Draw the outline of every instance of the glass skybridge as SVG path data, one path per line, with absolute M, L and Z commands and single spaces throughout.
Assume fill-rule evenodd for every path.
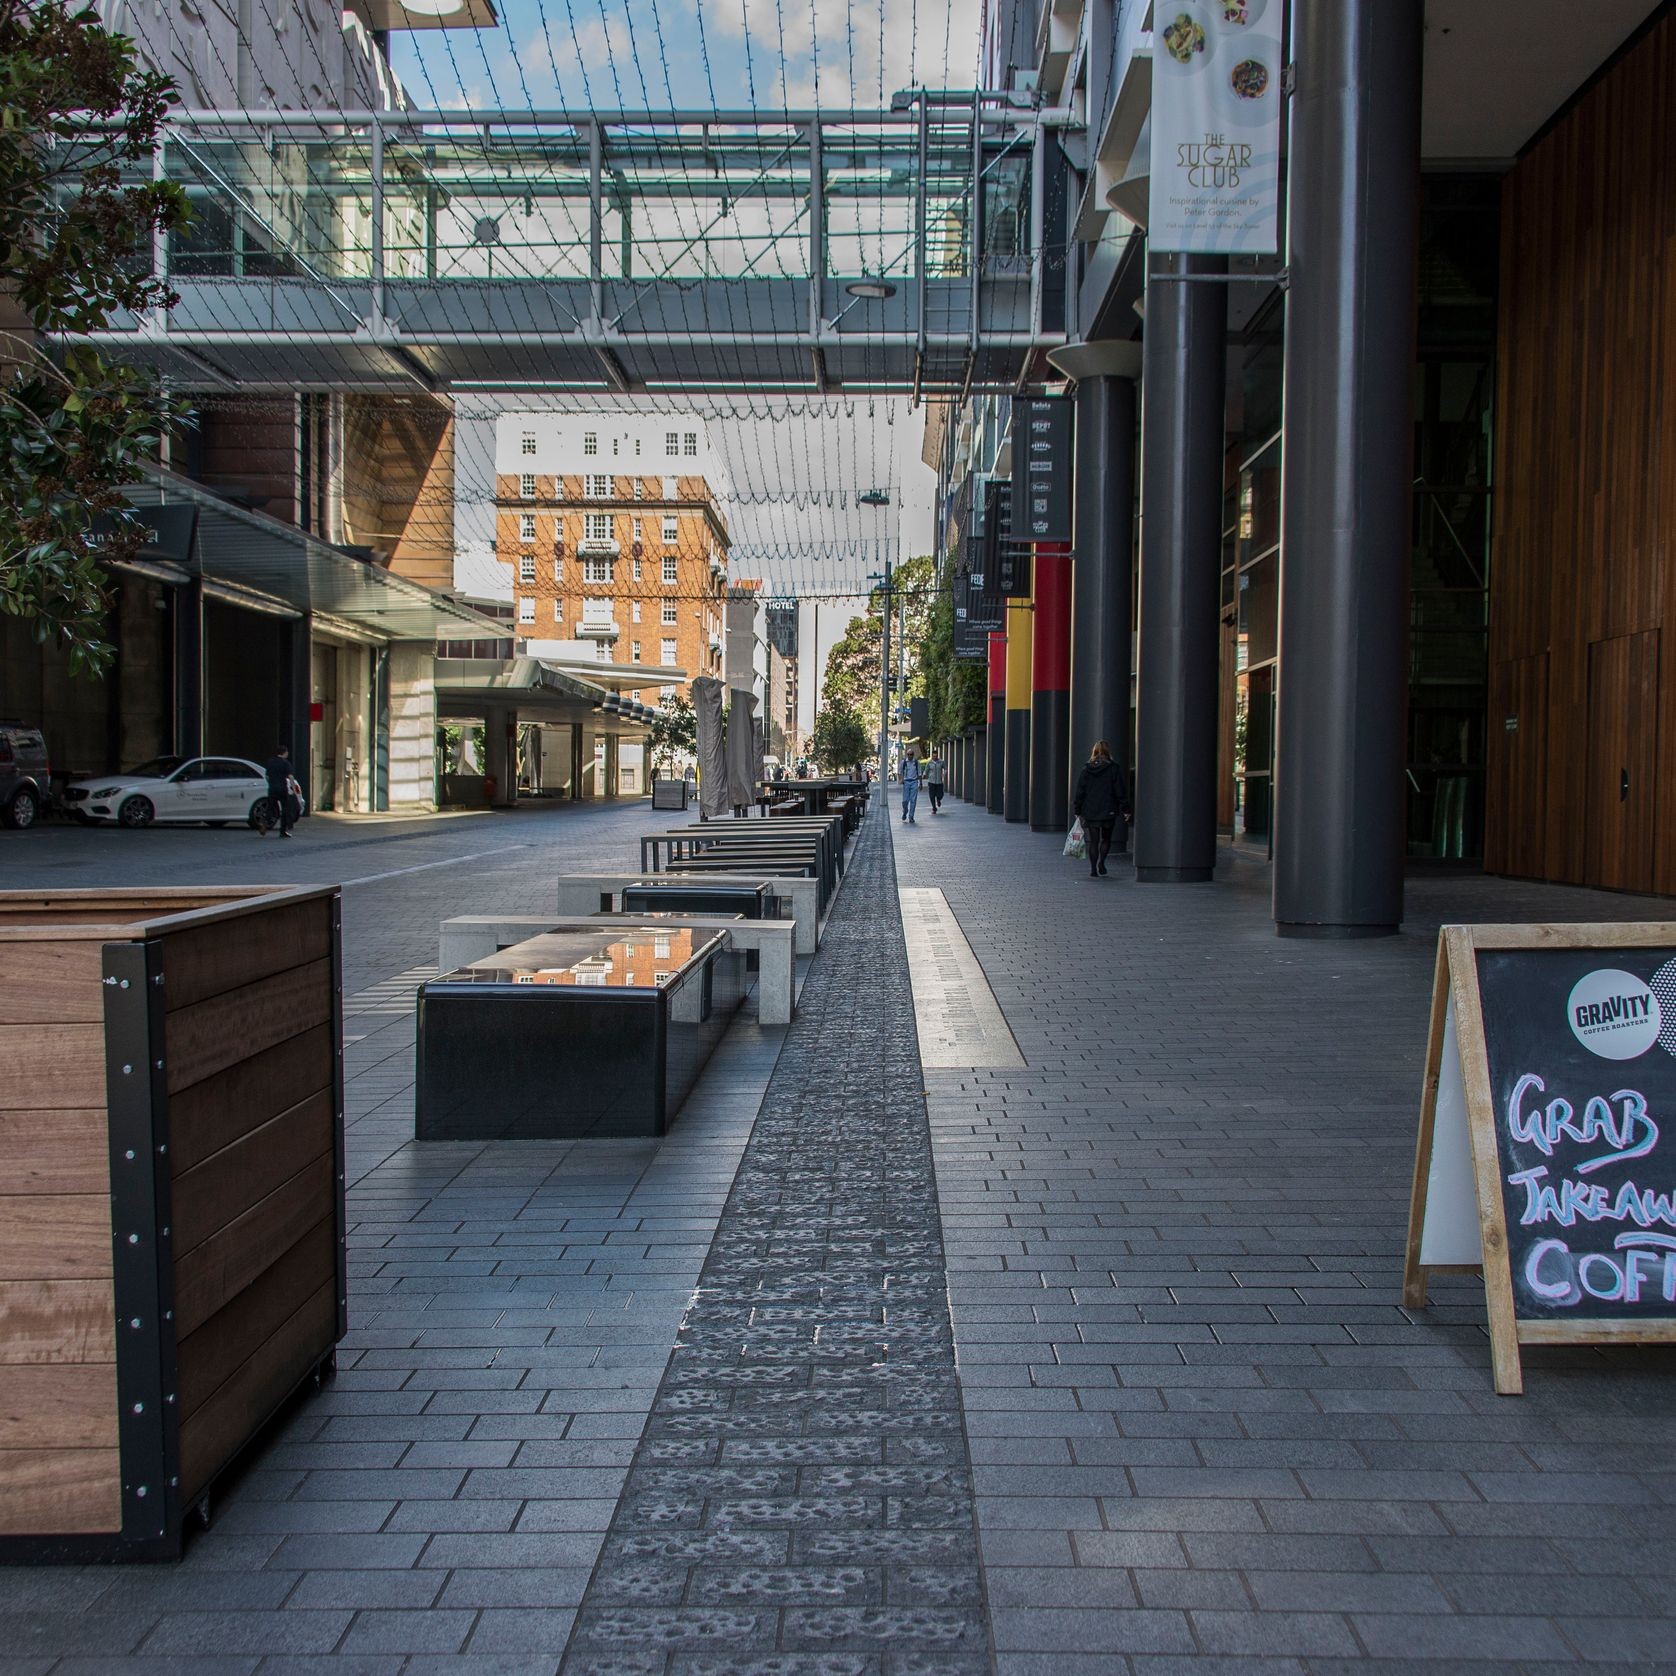
M 286 388 L 565 388 L 578 391 L 935 392 L 1011 384 L 1063 334 L 1042 328 L 1044 286 L 1063 288 L 1062 257 L 1038 236 L 1043 129 L 1034 111 L 998 94 L 906 94 L 885 112 L 538 113 L 193 113 L 172 123 L 152 167 L 185 187 L 194 212 L 189 228 L 157 243 L 153 259 L 179 297 L 173 307 L 131 321 L 99 341 L 158 366 L 185 385 Z

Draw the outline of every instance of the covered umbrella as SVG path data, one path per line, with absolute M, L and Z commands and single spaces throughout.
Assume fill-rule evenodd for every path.
M 756 698 L 747 691 L 735 688 L 732 692 L 727 733 L 727 778 L 729 799 L 734 809 L 748 809 L 756 803 L 755 719 Z
M 700 785 L 700 814 L 707 819 L 724 814 L 729 807 L 728 766 L 722 726 L 722 684 L 713 677 L 701 676 L 691 680 L 690 691 L 696 719 L 697 756 Z

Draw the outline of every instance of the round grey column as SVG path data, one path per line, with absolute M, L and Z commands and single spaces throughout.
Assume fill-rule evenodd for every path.
M 1077 386 L 1077 448 L 1070 713 L 1070 781 L 1072 787 L 1095 742 L 1105 740 L 1126 774 L 1130 764 L 1129 712 L 1132 680 L 1134 508 L 1135 504 L 1136 392 L 1132 379 L 1104 374 L 1082 378 Z
M 1224 273 L 1225 257 L 1151 256 L 1147 289 L 1142 402 L 1142 488 L 1135 808 L 1135 863 L 1138 882 L 1201 882 L 1212 878 L 1215 860 L 1219 602 L 1224 441 L 1226 284 L 1163 276 Z
M 1280 694 L 1276 770 L 1274 918 L 1282 936 L 1353 937 L 1390 934 L 1402 920 L 1406 711 L 1405 614 L 1412 502 L 1412 389 L 1416 311 L 1422 22 L 1421 0 L 1295 0 L 1293 44 L 1297 76 L 1291 114 L 1283 484 Z

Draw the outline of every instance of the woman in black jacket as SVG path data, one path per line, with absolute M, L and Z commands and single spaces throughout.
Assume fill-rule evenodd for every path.
M 1083 822 L 1087 857 L 1091 877 L 1107 875 L 1106 863 L 1116 821 L 1127 816 L 1128 789 L 1123 769 L 1113 760 L 1107 743 L 1100 741 L 1093 746 L 1089 760 L 1081 769 L 1075 790 L 1074 812 Z

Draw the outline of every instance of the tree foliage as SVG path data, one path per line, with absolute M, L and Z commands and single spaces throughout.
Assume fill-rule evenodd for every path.
M 661 763 L 672 763 L 678 755 L 695 756 L 697 749 L 696 712 L 689 699 L 678 693 L 655 712 L 646 732 L 646 743 L 654 769 Z
M 122 312 L 144 312 L 174 301 L 151 261 L 152 234 L 185 224 L 185 192 L 175 183 L 152 181 L 150 163 L 159 128 L 177 95 L 169 77 L 139 69 L 133 42 L 105 30 L 93 8 L 73 9 L 61 0 L 0 0 L 0 571 L 0 610 L 35 621 L 41 639 L 57 638 L 69 648 L 73 668 L 99 670 L 112 655 L 105 641 L 106 583 L 95 555 L 129 556 L 143 544 L 143 532 L 121 493 L 179 414 L 147 371 L 110 361 L 85 344 L 48 354 L 65 336 L 100 331 Z M 89 520 L 110 513 L 114 531 L 95 546 Z
M 849 769 L 859 766 L 876 749 L 876 738 L 870 735 L 861 718 L 851 709 L 828 699 L 816 718 L 811 741 L 815 758 L 825 771 Z
M 916 664 L 923 691 L 929 702 L 931 739 L 938 740 L 954 738 L 985 721 L 987 705 L 987 669 L 984 663 L 954 658 L 954 612 L 952 595 L 940 592 L 928 618 L 922 639 L 916 649 Z
M 853 711 L 876 744 L 880 714 L 881 660 L 884 592 L 881 584 L 871 591 L 864 612 L 852 618 L 843 636 L 830 647 L 822 687 L 823 697 Z M 901 598 L 907 652 L 908 692 L 918 691 L 915 675 L 915 653 L 936 598 L 935 560 L 928 556 L 911 558 L 895 569 L 892 588 Z M 892 623 L 892 663 L 900 670 L 895 616 Z

